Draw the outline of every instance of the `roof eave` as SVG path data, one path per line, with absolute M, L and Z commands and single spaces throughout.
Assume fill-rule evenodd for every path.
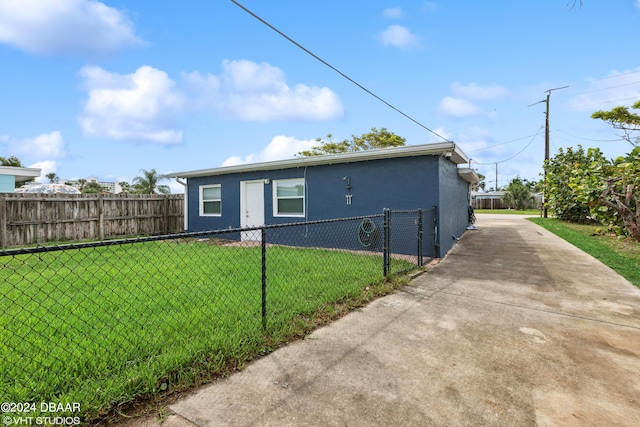
M 479 183 L 480 181 L 479 177 L 474 169 L 468 168 L 459 168 L 458 171 L 459 176 L 469 183 L 474 184 Z
M 18 182 L 26 181 L 40 176 L 41 172 L 41 168 L 28 168 L 9 166 L 0 166 L 0 175 L 11 175 L 15 177 L 15 181 Z
M 469 162 L 466 156 L 453 141 L 438 143 L 406 146 L 344 153 L 327 155 L 306 157 L 249 164 L 237 165 L 165 174 L 167 177 L 178 178 L 190 178 L 237 173 L 283 169 L 363 161 L 392 158 L 407 157 L 426 155 L 445 155 L 456 165 Z

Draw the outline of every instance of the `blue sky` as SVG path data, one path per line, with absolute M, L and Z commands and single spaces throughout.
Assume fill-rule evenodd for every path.
M 336 141 L 383 127 L 406 138 L 409 145 L 443 140 L 393 110 L 280 36 L 229 0 L 198 2 L 163 2 L 143 0 L 0 0 L 0 156 L 18 156 L 26 166 L 40 167 L 65 179 L 95 177 L 107 181 L 131 181 L 143 168 L 165 173 L 288 158 L 330 133 Z M 631 151 L 608 124 L 589 118 L 593 111 L 631 104 L 640 98 L 640 57 L 637 52 L 640 24 L 640 0 L 585 1 L 573 10 L 566 0 L 517 1 L 327 1 L 320 2 L 239 0 L 241 4 L 363 86 L 437 134 L 456 142 L 473 161 L 472 165 L 487 177 L 488 186 L 495 185 L 496 165 L 500 187 L 516 176 L 538 180 L 544 153 L 544 103 L 528 106 L 546 98 L 546 89 L 568 86 L 551 94 L 551 154 L 567 146 L 601 147 L 610 158 Z M 182 190 L 178 183 L 170 184 L 174 193 Z

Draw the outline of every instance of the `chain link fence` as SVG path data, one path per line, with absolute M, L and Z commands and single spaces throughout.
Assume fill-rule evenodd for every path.
M 386 211 L 382 215 L 248 228 L 0 251 L 0 402 L 41 402 L 78 403 L 83 420 L 93 420 L 136 398 L 200 383 L 266 352 L 283 340 L 309 331 L 318 312 L 333 304 L 357 299 L 389 275 L 413 269 L 435 253 L 435 209 L 410 211 Z

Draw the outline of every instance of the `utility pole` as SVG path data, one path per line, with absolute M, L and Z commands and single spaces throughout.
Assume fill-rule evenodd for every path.
M 547 93 L 546 99 L 530 105 L 529 106 L 535 105 L 543 102 L 546 103 L 545 124 L 545 155 L 544 180 L 545 182 L 543 196 L 543 217 L 546 218 L 548 217 L 548 213 L 547 202 L 548 197 L 546 187 L 546 165 L 550 158 L 550 151 L 549 122 L 549 114 L 550 96 L 552 91 L 568 88 L 570 86 L 564 86 L 562 87 L 555 88 L 544 91 Z

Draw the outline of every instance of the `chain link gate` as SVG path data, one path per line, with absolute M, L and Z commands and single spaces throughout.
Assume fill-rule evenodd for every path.
M 429 209 L 405 210 L 397 210 L 385 209 L 383 214 L 384 220 L 383 230 L 384 236 L 383 267 L 385 276 L 391 274 L 397 274 L 405 271 L 402 262 L 411 262 L 420 267 L 424 265 L 427 259 L 436 257 L 437 251 L 437 225 L 436 206 Z

